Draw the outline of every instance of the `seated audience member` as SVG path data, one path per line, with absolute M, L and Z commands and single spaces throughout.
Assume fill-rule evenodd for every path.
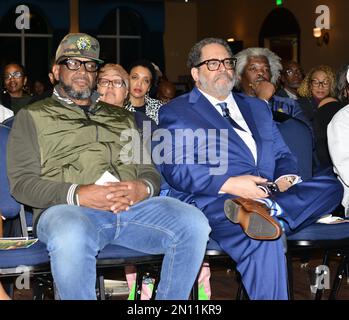
M 16 114 L 19 110 L 21 108 L 29 103 L 31 99 L 30 95 L 26 93 L 25 87 L 27 83 L 27 78 L 24 67 L 14 62 L 6 65 L 2 75 L 3 77 L 5 93 L 3 95 L 1 99 L 3 105 L 12 110 Z
M 98 73 L 97 82 L 97 90 L 100 95 L 100 100 L 109 104 L 121 107 L 124 106 L 128 94 L 129 82 L 129 75 L 123 68 L 121 65 L 109 63 L 103 66 Z M 137 270 L 135 266 L 126 266 L 125 269 L 128 285 L 130 292 L 129 299 L 133 299 L 137 273 L 136 275 Z M 210 272 L 209 268 L 206 264 L 202 269 L 199 278 L 199 287 L 205 287 L 206 298 L 210 298 L 210 285 L 209 280 Z M 151 299 L 153 280 L 148 278 L 144 280 L 141 297 L 142 300 L 146 300 Z M 149 117 L 144 116 L 140 121 L 152 121 Z M 142 113 L 135 113 L 137 124 L 139 120 L 137 117 Z M 152 129 L 156 130 L 156 125 L 152 124 Z M 142 128 L 142 122 L 138 127 Z M 199 299 L 203 295 L 199 295 Z M 179 279 L 175 281 L 180 281 Z
M 167 197 L 154 197 L 159 193 L 160 176 L 152 164 L 134 162 L 122 151 L 129 148 L 129 139 L 121 139 L 120 135 L 127 129 L 137 130 L 133 115 L 122 108 L 116 108 L 98 100 L 98 94 L 94 90 L 99 63 L 99 42 L 87 34 L 73 33 L 65 36 L 56 51 L 56 63 L 53 68 L 54 77 L 59 82 L 55 87 L 53 96 L 37 102 L 24 108 L 17 114 L 8 142 L 8 175 L 12 195 L 20 202 L 35 208 L 34 213 L 34 232 L 47 246 L 51 261 L 52 274 L 60 299 L 96 299 L 96 257 L 99 251 L 109 244 L 116 244 L 147 253 L 164 254 L 160 281 L 155 299 L 188 299 L 194 282 L 203 260 L 210 230 L 207 219 L 197 208 Z M 107 171 L 121 182 L 94 183 Z M 134 151 L 142 153 L 142 147 L 135 142 Z M 174 278 L 182 278 L 178 283 Z
M 315 113 L 317 112 L 318 108 L 324 105 L 319 103 L 326 98 L 330 97 L 335 98 L 335 90 L 336 86 L 335 75 L 332 69 L 328 66 L 324 65 L 320 65 L 320 66 L 312 68 L 306 75 L 301 85 L 298 90 L 298 92 L 301 98 L 298 100 L 299 104 L 308 120 L 313 123 Z
M 43 94 L 46 90 L 47 85 L 46 84 L 44 80 L 38 79 L 34 81 L 32 85 L 32 93 L 34 96 L 38 96 Z
M 161 101 L 164 104 L 168 103 L 171 100 L 176 96 L 176 88 L 174 84 L 166 80 L 162 80 L 159 84 L 157 94 L 157 99 Z
M 346 106 L 349 102 L 349 85 L 347 77 L 348 70 L 349 68 L 349 64 L 345 64 L 338 70 L 337 74 L 336 91 L 335 95 L 337 99 L 341 102 L 343 106 Z
M 129 95 L 129 100 L 125 108 L 130 111 L 135 112 L 137 111 L 142 112 L 151 119 L 157 123 L 158 123 L 158 111 L 162 104 L 160 101 L 149 97 L 149 92 L 156 78 L 156 72 L 152 63 L 146 60 L 140 60 L 132 63 L 129 69 L 130 80 Z
M 129 85 L 129 76 L 128 74 L 121 65 L 117 64 L 108 63 L 101 68 L 98 74 L 97 81 L 97 90 L 100 95 L 100 100 L 115 106 L 122 107 L 124 106 L 128 95 Z
M 336 83 L 335 98 L 329 97 L 325 98 L 320 102 L 317 110 L 314 114 L 313 124 L 316 140 L 315 145 L 317 158 L 319 163 L 320 169 L 328 169 L 332 170 L 333 164 L 328 149 L 327 128 L 334 115 L 349 102 L 348 97 L 348 84 L 346 76 L 347 76 L 348 65 L 346 65 L 341 68 L 338 71 L 336 79 Z
M 129 82 L 129 74 L 125 71 L 121 65 L 117 64 L 108 63 L 101 68 L 98 74 L 97 79 L 97 91 L 100 95 L 100 100 L 102 101 L 118 107 L 123 107 L 127 98 L 128 94 Z M 129 265 L 125 267 L 126 278 L 130 292 L 129 299 L 133 299 L 133 294 L 134 294 L 137 271 L 136 266 Z M 149 300 L 152 294 L 152 290 L 143 282 L 141 298 L 143 300 Z M 150 278 L 152 284 L 154 283 Z M 151 120 L 148 118 L 149 122 Z
M 45 83 L 46 82 L 45 90 L 41 94 L 33 96 L 30 101 L 30 104 L 40 100 L 42 100 L 48 97 L 51 97 L 53 93 L 53 89 L 57 82 L 54 78 L 52 71 L 52 68 L 54 64 L 54 59 L 52 59 L 51 62 L 50 66 L 50 70 L 47 75 L 47 79 L 50 81 L 47 81 L 41 80 Z M 37 92 L 40 93 L 41 91 Z
M 177 97 L 161 108 L 159 112 L 159 127 L 168 130 L 158 132 L 161 143 L 153 146 L 153 157 L 170 187 L 169 195 L 196 206 L 206 214 L 212 229 L 211 237 L 229 254 L 236 263 L 245 288 L 250 299 L 287 299 L 287 275 L 282 237 L 283 232 L 288 235 L 315 222 L 321 217 L 336 208 L 342 197 L 342 187 L 335 177 L 319 177 L 303 182 L 298 175 L 296 162 L 280 135 L 266 102 L 262 100 L 242 94 L 231 94 L 236 75 L 234 71 L 235 63 L 230 47 L 224 40 L 213 38 L 206 38 L 195 44 L 189 53 L 188 64 L 196 86 L 190 93 Z M 269 181 L 275 181 L 277 187 L 272 197 L 258 186 Z M 178 136 L 182 131 L 189 135 L 191 131 L 194 137 L 187 136 L 179 141 Z M 218 160 L 216 154 L 221 154 Z
M 238 53 L 235 57 L 237 59 L 236 66 L 236 82 L 235 87 L 243 93 L 251 97 L 257 97 L 267 101 L 269 106 L 273 113 L 274 120 L 279 121 L 279 118 L 284 119 L 285 116 L 293 117 L 306 123 L 311 128 L 309 121 L 306 118 L 298 104 L 294 99 L 286 98 L 275 95 L 275 91 L 282 67 L 280 62 L 280 58 L 267 48 L 248 48 Z
M 334 113 L 338 112 L 340 105 L 335 97 L 336 82 L 335 75 L 330 67 L 325 65 L 321 65 L 310 70 L 306 75 L 298 91 L 301 97 L 298 101 L 305 114 L 312 125 L 314 130 L 315 150 L 313 160 L 314 158 L 314 174 L 326 171 L 331 174 L 331 162 L 327 150 L 326 137 L 327 125 L 330 121 Z M 323 108 L 322 112 L 318 112 Z
M 334 115 L 327 128 L 328 146 L 329 151 L 334 167 L 334 171 L 343 185 L 344 189 L 344 194 L 342 204 L 345 209 L 345 216 L 349 217 L 349 150 L 348 146 L 349 124 L 349 104 L 348 104 L 340 110 Z M 340 99 L 345 102 L 348 96 L 349 80 L 349 76 L 348 65 L 346 68 L 346 87 L 343 82 L 344 80 L 343 73 L 340 82 L 340 84 L 342 91 Z M 341 70 L 344 72 L 344 69 Z
M 2 105 L 0 105 L 0 123 L 1 123 L 5 120 L 13 116 L 14 115 L 13 111 L 7 108 Z
M 108 63 L 101 68 L 98 74 L 97 81 L 97 91 L 100 95 L 100 100 L 115 106 L 126 108 L 128 100 L 128 96 L 130 83 L 128 74 L 121 65 L 117 64 Z M 139 129 L 139 130 L 143 129 L 143 123 L 150 120 L 151 128 L 151 132 L 156 129 L 156 123 L 142 112 L 135 112 L 135 120 Z M 150 135 L 148 138 L 151 139 Z
M 282 69 L 280 78 L 281 88 L 276 91 L 275 95 L 277 96 L 294 99 L 295 100 L 299 99 L 298 89 L 304 77 L 303 71 L 298 63 L 294 61 L 286 60 L 288 61 L 282 61 Z

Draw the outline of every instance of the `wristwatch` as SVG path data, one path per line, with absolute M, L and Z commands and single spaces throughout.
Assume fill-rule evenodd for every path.
M 291 184 L 293 184 L 294 180 L 295 182 L 295 177 L 291 176 L 287 176 L 286 178 L 285 176 L 285 180 Z

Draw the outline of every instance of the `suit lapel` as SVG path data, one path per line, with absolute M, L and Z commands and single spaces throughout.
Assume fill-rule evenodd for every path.
M 208 128 L 223 129 L 228 129 L 229 135 L 229 139 L 237 143 L 245 150 L 246 154 L 249 154 L 252 159 L 254 159 L 251 151 L 245 143 L 241 138 L 236 132 L 229 122 L 221 116 L 214 106 L 205 98 L 197 88 L 194 88 L 190 94 L 189 98 L 192 108 L 199 118 L 201 118 L 204 122 L 209 123 Z M 249 119 L 248 125 L 251 131 L 252 132 L 249 122 L 253 123 L 254 130 L 258 133 L 251 114 L 247 110 L 246 115 Z M 243 109 L 247 109 L 250 107 L 244 108 L 239 106 L 240 110 Z M 242 113 L 245 119 L 244 111 Z
M 205 120 L 205 122 L 209 122 L 212 126 L 212 128 L 223 129 L 227 129 L 227 123 L 225 119 L 221 116 L 215 108 L 200 92 L 196 87 L 192 92 L 195 90 L 194 94 L 198 94 L 195 99 L 189 99 L 192 104 L 193 111 L 197 113 L 199 117 Z

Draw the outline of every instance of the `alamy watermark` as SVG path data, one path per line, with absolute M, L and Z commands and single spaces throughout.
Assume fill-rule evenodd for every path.
M 158 129 L 151 133 L 151 121 L 143 121 L 142 135 L 137 129 L 131 129 L 123 130 L 120 137 L 120 141 L 124 143 L 119 156 L 120 161 L 125 164 L 149 164 L 153 163 L 157 165 L 204 165 L 209 166 L 209 175 L 222 175 L 226 173 L 228 168 L 228 129 L 206 129 L 200 128 L 194 129 L 175 129 L 171 130 L 165 129 Z
M 20 265 L 16 267 L 13 273 L 18 275 L 15 280 L 15 287 L 19 290 L 23 289 L 28 290 L 30 289 L 30 269 L 28 266 L 22 265 Z M 6 273 L 5 270 L 0 269 L 0 274 L 5 273 Z
M 324 265 L 320 265 L 316 267 L 315 272 L 316 275 L 315 284 L 310 286 L 311 290 L 311 292 L 315 294 L 317 291 L 318 290 L 330 289 L 330 271 L 328 266 Z
M 30 10 L 28 6 L 24 5 L 20 5 L 16 7 L 16 9 L 15 13 L 19 15 L 16 20 L 15 24 L 17 29 L 19 30 L 28 29 L 26 30 L 30 29 Z
M 316 18 L 315 24 L 316 28 L 325 29 L 329 30 L 330 28 L 330 10 L 328 6 L 326 5 L 320 5 L 316 7 L 315 13 L 320 15 Z

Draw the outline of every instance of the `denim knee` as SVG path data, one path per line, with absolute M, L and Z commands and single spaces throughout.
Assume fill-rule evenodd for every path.
M 175 217 L 176 223 L 180 228 L 180 233 L 181 237 L 185 236 L 192 241 L 204 242 L 208 241 L 209 234 L 211 231 L 208 220 L 204 214 L 204 213 L 194 206 L 188 204 L 176 199 L 168 197 L 160 197 L 166 210 L 171 210 Z
M 65 248 L 65 250 L 72 251 L 81 250 L 84 246 L 89 245 L 96 247 L 96 244 L 98 236 L 97 230 L 91 223 L 88 218 L 83 215 L 81 211 L 78 211 L 79 207 L 67 205 L 59 205 L 48 208 L 39 219 L 37 230 L 38 238 L 42 241 L 47 244 L 49 250 Z

